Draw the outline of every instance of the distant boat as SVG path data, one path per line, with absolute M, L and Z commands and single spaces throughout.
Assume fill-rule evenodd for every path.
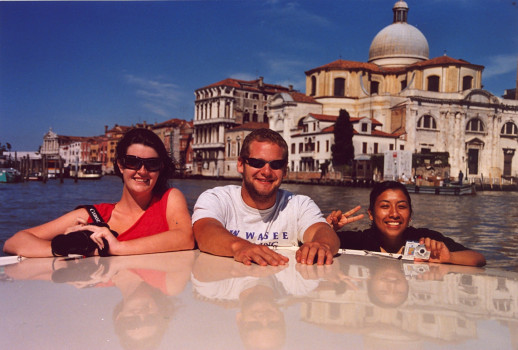
M 419 186 L 412 184 L 405 184 L 406 187 L 409 193 L 433 194 L 440 195 L 472 195 L 476 194 L 475 186 L 474 184 L 456 185 L 451 184 L 446 186 Z
M 80 179 L 99 179 L 103 176 L 102 171 L 102 163 L 86 163 L 78 165 L 77 178 Z M 75 178 L 76 176 L 76 167 L 72 166 L 70 170 L 70 177 Z
M 12 183 L 21 182 L 22 178 L 21 173 L 17 170 L 13 168 L 0 168 L 0 183 Z
M 42 179 L 42 174 L 39 172 L 32 172 L 34 173 L 30 173 L 27 177 L 27 180 L 32 181 L 41 181 Z

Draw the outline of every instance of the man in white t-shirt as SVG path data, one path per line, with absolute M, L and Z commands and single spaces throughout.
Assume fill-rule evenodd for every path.
M 305 264 L 331 264 L 339 246 L 339 240 L 335 232 L 326 221 L 317 205 L 307 196 L 293 194 L 279 188 L 286 173 L 288 154 L 288 146 L 280 134 L 269 129 L 257 129 L 245 138 L 236 169 L 242 174 L 242 186 L 233 185 L 218 187 L 205 191 L 197 200 L 192 217 L 194 234 L 200 250 L 214 255 L 229 256 L 247 265 L 254 263 L 261 265 L 285 265 L 289 259 L 273 250 L 269 247 L 298 246 L 302 243 L 296 254 L 297 262 Z

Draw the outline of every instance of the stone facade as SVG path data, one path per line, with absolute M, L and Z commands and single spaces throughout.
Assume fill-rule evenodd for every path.
M 238 80 L 230 78 L 196 90 L 195 95 L 194 140 L 193 144 L 194 158 L 193 174 L 208 176 L 225 176 L 225 163 L 226 131 L 232 128 L 249 122 L 260 123 L 267 121 L 268 109 L 267 105 L 268 97 L 280 92 L 288 92 L 289 88 L 264 83 L 263 78 L 251 81 Z

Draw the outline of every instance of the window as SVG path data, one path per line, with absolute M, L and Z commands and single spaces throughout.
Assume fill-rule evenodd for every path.
M 375 81 L 372 81 L 371 84 L 371 95 L 378 94 L 379 92 L 379 82 Z
M 341 97 L 345 96 L 345 79 L 343 78 L 336 78 L 334 81 L 334 96 L 337 97 Z
M 435 119 L 430 115 L 424 115 L 419 119 L 417 124 L 417 128 L 432 129 L 437 129 L 437 127 Z
M 314 96 L 316 95 L 316 78 L 317 77 L 313 76 L 311 78 L 311 94 L 309 95 Z
M 503 135 L 512 136 L 516 136 L 518 132 L 517 131 L 517 126 L 512 122 L 508 122 L 504 124 L 501 130 L 501 134 Z
M 366 123 L 362 123 L 361 126 L 361 131 L 363 132 L 367 132 L 368 130 L 368 124 Z
M 299 153 L 302 153 L 303 151 L 303 143 L 299 143 Z
M 467 122 L 466 131 L 477 132 L 483 132 L 484 130 L 484 126 L 481 120 L 477 118 L 474 118 Z
M 462 82 L 462 90 L 468 90 L 472 88 L 472 85 L 473 77 L 469 76 L 464 76 Z
M 439 77 L 434 75 L 435 76 L 430 76 L 427 78 L 428 84 L 428 89 L 426 90 L 430 91 L 439 92 L 439 81 L 440 81 Z
M 374 143 L 374 148 L 373 153 L 378 153 L 378 143 Z
M 404 150 L 404 145 L 400 145 L 400 150 Z
M 326 140 L 326 152 L 329 152 L 329 140 Z
M 291 145 L 291 153 L 294 154 L 296 153 L 296 145 L 297 144 L 293 143 Z
M 362 144 L 362 152 L 363 154 L 367 154 L 367 144 L 368 143 L 364 142 Z
M 389 150 L 394 150 L 394 145 L 392 144 L 389 145 Z
M 401 83 L 401 91 L 405 89 L 407 86 L 407 80 L 405 79 L 406 80 L 402 80 Z
M 320 141 L 317 141 L 316 145 L 316 149 L 317 153 L 320 152 Z
M 250 114 L 248 110 L 245 110 L 243 118 L 243 122 L 245 123 L 250 121 Z

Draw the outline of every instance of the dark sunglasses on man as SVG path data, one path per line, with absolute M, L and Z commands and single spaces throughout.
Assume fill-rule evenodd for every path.
M 269 164 L 270 168 L 274 170 L 278 170 L 283 168 L 287 163 L 287 161 L 283 159 L 268 161 L 262 159 L 252 158 L 243 158 L 244 162 L 254 168 L 258 168 L 259 169 L 263 168 L 266 164 Z
M 121 164 L 126 168 L 133 170 L 139 170 L 144 164 L 145 169 L 150 172 L 155 172 L 161 170 L 163 167 L 163 161 L 159 158 L 141 158 L 136 156 L 130 155 L 126 155 L 120 159 Z

